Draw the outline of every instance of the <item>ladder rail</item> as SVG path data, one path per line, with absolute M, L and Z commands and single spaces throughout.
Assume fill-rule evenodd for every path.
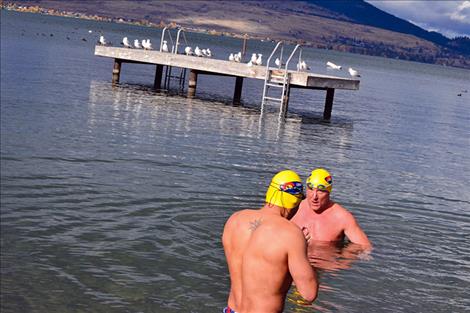
M 276 45 L 269 57 L 268 57 L 267 61 L 265 77 L 263 91 L 262 102 L 262 106 L 264 106 L 265 102 L 266 95 L 267 93 L 268 85 L 267 85 L 270 79 L 271 73 L 270 66 L 270 62 L 273 56 L 279 47 L 279 46 L 283 47 L 284 43 L 283 41 L 279 41 Z M 281 49 L 281 53 L 282 55 L 282 51 Z
M 178 54 L 179 42 L 180 37 L 180 33 L 183 32 L 183 36 L 184 34 L 183 28 L 179 28 L 179 29 L 177 33 L 175 48 L 174 54 Z

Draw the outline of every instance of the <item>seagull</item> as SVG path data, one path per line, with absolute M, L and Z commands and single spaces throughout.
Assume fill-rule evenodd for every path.
M 147 50 L 151 50 L 152 48 L 152 46 L 150 42 L 150 39 L 146 39 L 148 40 L 142 40 L 142 44 L 143 48 Z
M 201 50 L 202 54 L 203 57 L 207 56 L 207 52 L 206 49 L 203 49 Z
M 281 63 L 279 58 L 276 58 L 275 63 L 276 66 L 280 67 Z
M 189 46 L 187 46 L 184 51 L 185 51 L 185 54 L 188 55 L 193 55 L 193 52 L 191 47 Z
M 251 59 L 247 64 L 248 67 L 249 65 L 249 67 L 253 66 L 254 62 L 253 63 Z
M 258 63 L 257 62 L 257 57 L 256 53 L 253 53 L 251 57 L 251 62 L 254 64 Z
M 129 42 L 128 39 L 128 37 L 124 37 L 122 41 L 122 45 L 127 48 L 132 48 L 132 47 Z
M 300 70 L 302 71 L 306 71 L 310 69 L 309 65 L 308 67 L 305 61 L 303 59 L 300 63 Z
M 163 41 L 162 50 L 163 52 L 167 52 L 169 51 L 168 48 L 167 41 Z
M 99 39 L 99 44 L 102 45 L 107 45 L 107 43 L 103 35 L 101 35 Z
M 237 62 L 241 62 L 241 52 L 238 52 L 238 53 L 234 55 L 234 61 Z
M 256 64 L 258 65 L 262 65 L 262 54 L 258 54 L 258 59 L 257 57 Z
M 332 69 L 340 70 L 342 67 L 333 63 L 329 61 L 326 63 L 327 67 L 328 67 Z
M 229 61 L 234 61 L 235 59 L 234 55 L 232 54 L 234 53 L 230 53 L 229 57 Z
M 349 68 L 348 70 L 350 75 L 353 77 L 360 77 L 360 76 L 357 70 L 352 69 L 354 68 Z
M 135 39 L 134 42 L 134 47 L 138 49 L 142 48 L 140 43 L 138 39 Z
M 206 56 L 210 58 L 211 56 L 212 58 L 212 53 L 210 49 L 208 47 L 206 50 Z
M 196 56 L 201 57 L 202 55 L 201 49 L 197 46 L 196 47 L 194 52 Z

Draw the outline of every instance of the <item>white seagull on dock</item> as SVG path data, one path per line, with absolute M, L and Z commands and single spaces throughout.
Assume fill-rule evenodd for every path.
M 253 66 L 254 62 L 253 63 L 251 59 L 247 64 L 248 67 L 249 65 L 249 67 Z
M 128 39 L 128 37 L 124 37 L 122 41 L 122 45 L 127 48 L 132 48 L 132 47 L 129 42 Z
M 168 49 L 167 41 L 163 41 L 162 50 L 162 52 L 166 52 L 170 51 Z
M 151 50 L 152 48 L 152 46 L 150 42 L 150 39 L 146 39 L 148 40 L 142 40 L 142 47 L 146 50 Z
M 229 61 L 234 61 L 235 59 L 234 55 L 232 54 L 234 53 L 230 53 L 229 57 Z
M 208 47 L 206 50 L 206 56 L 210 58 L 212 57 L 212 53 L 210 49 Z
M 199 57 L 202 57 L 203 55 L 200 48 L 197 46 L 196 47 L 194 51 L 195 55 Z
M 256 64 L 258 65 L 262 65 L 262 54 L 258 54 L 258 59 L 257 57 Z
M 99 44 L 102 45 L 107 45 L 107 43 L 103 35 L 101 35 L 99 39 Z
M 297 70 L 300 71 L 306 71 L 310 69 L 310 68 L 303 59 L 302 61 L 300 61 L 297 65 Z
M 339 70 L 341 70 L 342 67 L 331 62 L 329 60 L 326 64 L 328 68 Z
M 353 77 L 360 77 L 360 76 L 357 70 L 354 69 L 350 67 L 348 70 L 349 74 Z
M 242 55 L 241 52 L 238 52 L 238 53 L 234 55 L 234 61 L 239 63 L 240 61 L 241 63 L 241 59 Z
M 280 68 L 281 62 L 279 58 L 276 58 L 275 63 L 275 64 L 278 68 L 279 66 Z
M 135 39 L 134 42 L 134 47 L 138 49 L 142 48 L 140 43 L 138 39 Z
M 257 60 L 257 54 L 255 53 L 253 53 L 251 57 L 251 62 L 254 64 L 256 64 Z
M 185 54 L 188 55 L 193 55 L 193 52 L 191 47 L 189 46 L 187 46 L 184 51 L 185 51 Z

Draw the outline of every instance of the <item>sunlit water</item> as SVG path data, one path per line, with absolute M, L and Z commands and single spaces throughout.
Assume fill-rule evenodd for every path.
M 309 49 L 302 52 L 313 72 L 346 76 L 346 72 L 328 72 L 325 67 L 326 60 L 359 69 L 362 75 L 360 91 L 336 91 L 332 123 L 321 122 L 325 92 L 292 90 L 289 118 L 279 121 L 275 105 L 260 112 L 262 82 L 245 80 L 241 106 L 230 105 L 235 79 L 200 75 L 196 99 L 152 91 L 154 66 L 124 64 L 120 86 L 111 86 L 112 60 L 93 56 L 99 29 L 117 46 L 123 36 L 159 41 L 161 30 L 1 11 L 1 312 L 219 312 L 226 302 L 229 283 L 221 241 L 222 228 L 229 215 L 240 208 L 261 206 L 268 181 L 276 171 L 290 167 L 306 178 L 311 169 L 320 165 L 331 170 L 336 181 L 332 197 L 352 211 L 376 247 L 370 257 L 339 255 L 343 248 L 332 248 L 329 263 L 338 265 L 335 270 L 320 270 L 321 291 L 314 305 L 301 304 L 300 297 L 291 290 L 286 303 L 286 312 L 464 312 L 470 310 L 470 178 L 470 93 L 457 94 L 470 87 L 470 71 L 466 70 Z M 217 58 L 225 59 L 229 53 L 240 51 L 241 41 L 228 38 L 186 34 L 193 46 L 211 47 Z M 273 43 L 249 41 L 247 51 L 269 55 Z

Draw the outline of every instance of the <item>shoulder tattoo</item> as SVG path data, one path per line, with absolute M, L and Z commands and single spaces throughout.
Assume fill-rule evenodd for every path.
M 262 221 L 260 217 L 259 219 L 253 220 L 255 221 L 250 221 L 250 225 L 249 229 L 253 232 L 254 231 L 260 226 Z

